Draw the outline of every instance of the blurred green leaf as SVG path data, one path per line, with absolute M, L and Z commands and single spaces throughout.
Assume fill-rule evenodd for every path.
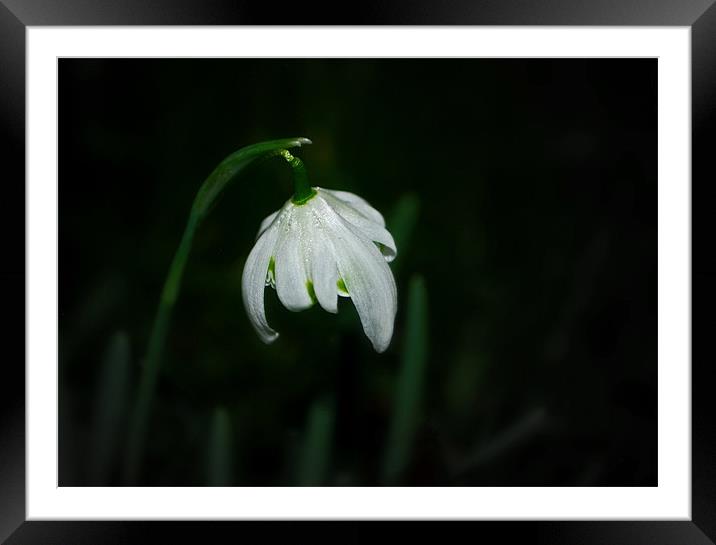
M 125 332 L 120 331 L 114 334 L 103 358 L 95 402 L 95 409 L 93 430 L 89 470 L 90 480 L 93 484 L 106 486 L 110 479 L 112 470 L 117 459 L 117 451 L 123 434 L 128 403 L 129 387 L 130 352 L 129 339 Z
M 427 293 L 423 277 L 418 275 L 412 278 L 410 283 L 407 304 L 407 320 L 403 344 L 400 374 L 398 380 L 393 411 L 393 417 L 388 437 L 383 466 L 383 479 L 386 484 L 393 484 L 399 480 L 407 467 L 410 460 L 411 451 L 417 429 L 421 420 L 421 403 L 423 392 L 428 351 L 428 322 Z
M 217 408 L 214 412 L 212 418 L 207 455 L 207 460 L 206 477 L 208 486 L 230 486 L 233 478 L 233 445 L 231 436 L 232 432 L 230 419 L 227 411 L 223 408 Z
M 420 201 L 417 195 L 412 193 L 408 193 L 403 196 L 396 205 L 390 217 L 387 225 L 395 241 L 398 252 L 396 258 L 392 263 L 392 267 L 396 275 L 401 266 L 404 261 L 404 257 L 408 252 L 413 233 L 418 220 L 420 205 Z
M 326 481 L 331 454 L 335 416 L 334 402 L 325 400 L 314 403 L 309 415 L 305 440 L 302 449 L 297 474 L 297 481 L 300 486 L 320 486 Z

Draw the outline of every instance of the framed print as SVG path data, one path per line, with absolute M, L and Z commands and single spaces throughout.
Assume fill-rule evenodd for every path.
M 7 157 L 6 233 L 19 213 L 26 237 L 9 237 L 6 282 L 26 287 L 8 290 L 7 300 L 25 320 L 10 320 L 6 345 L 19 348 L 8 380 L 17 384 L 5 401 L 3 478 L 9 543 L 86 539 L 151 540 L 172 530 L 147 521 L 205 521 L 178 530 L 184 539 L 196 539 L 211 521 L 352 520 L 356 537 L 379 530 L 358 521 L 478 521 L 477 532 L 526 533 L 543 542 L 709 543 L 714 535 L 713 432 L 709 417 L 710 366 L 693 352 L 692 285 L 710 285 L 710 261 L 691 258 L 707 197 L 692 199 L 712 176 L 714 7 L 694 2 L 679 15 L 634 3 L 617 13 L 533 12 L 508 2 L 502 12 L 454 6 L 427 16 L 416 8 L 386 10 L 369 21 L 308 20 L 308 10 L 287 22 L 189 3 L 143 9 L 110 3 L 89 12 L 69 1 L 64 11 L 36 2 L 6 3 L 3 9 L 4 138 Z M 346 538 L 340 523 L 329 530 L 335 539 Z M 708 289 L 694 307 L 708 305 Z

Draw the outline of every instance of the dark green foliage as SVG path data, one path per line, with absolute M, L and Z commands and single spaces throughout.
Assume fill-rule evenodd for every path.
M 383 467 L 383 479 L 386 484 L 396 484 L 410 462 L 412 449 L 418 427 L 423 420 L 423 410 L 421 404 L 425 382 L 426 368 L 428 357 L 428 340 L 429 336 L 427 294 L 423 277 L 417 276 L 410 280 L 406 309 L 405 330 L 402 345 L 401 367 L 395 391 L 393 413 L 389 430 Z
M 319 401 L 312 406 L 308 417 L 297 470 L 297 484 L 303 486 L 320 486 L 326 483 L 328 473 L 333 442 L 335 419 L 335 410 L 333 402 Z
M 211 423 L 207 452 L 207 459 L 206 482 L 208 486 L 231 486 L 233 476 L 234 452 L 232 437 L 232 431 L 230 417 L 226 410 L 222 408 L 218 408 L 213 412 Z
M 120 462 L 121 445 L 124 439 L 130 400 L 130 346 L 128 336 L 123 332 L 117 332 L 111 339 L 100 367 L 100 379 L 95 389 L 94 426 L 91 446 L 88 450 L 89 481 L 93 484 L 102 486 L 111 480 L 112 473 Z

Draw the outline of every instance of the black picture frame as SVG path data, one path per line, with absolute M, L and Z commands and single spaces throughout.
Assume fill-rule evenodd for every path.
M 344 10 L 339 3 L 328 9 L 303 3 L 280 7 L 228 0 L 205 2 L 198 0 L 94 0 L 0 0 L 0 147 L 3 159 L 0 228 L 4 234 L 2 278 L 5 327 L 0 329 L 8 358 L 4 361 L 0 407 L 0 539 L 10 543 L 104 543 L 189 541 L 204 542 L 208 532 L 227 528 L 236 540 L 241 532 L 260 530 L 264 538 L 295 531 L 294 525 L 246 523 L 143 522 L 25 522 L 25 289 L 25 237 L 25 36 L 26 26 L 137 25 L 259 25 L 304 24 L 365 25 L 547 25 L 690 26 L 692 33 L 692 244 L 709 240 L 708 188 L 714 185 L 716 170 L 712 158 L 716 132 L 716 7 L 713 0 L 638 0 L 577 2 L 568 0 L 534 1 L 527 0 L 427 2 L 365 2 L 354 9 Z M 470 523 L 469 533 L 478 541 L 488 534 L 498 535 L 502 542 L 518 536 L 540 543 L 596 543 L 702 544 L 716 543 L 716 428 L 713 424 L 710 392 L 714 376 L 712 359 L 692 352 L 692 521 L 488 522 Z M 380 523 L 323 524 L 319 533 L 329 539 L 356 542 L 376 536 L 403 535 L 404 526 Z M 692 252 L 692 290 L 698 285 L 699 297 L 692 297 L 694 311 L 709 309 L 714 301 L 713 279 L 716 261 L 705 252 Z M 702 347 L 714 318 L 692 320 L 692 347 Z M 439 539 L 446 526 L 419 524 L 422 538 Z M 316 539 L 314 526 L 306 533 Z

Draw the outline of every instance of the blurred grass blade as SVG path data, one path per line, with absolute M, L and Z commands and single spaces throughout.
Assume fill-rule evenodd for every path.
M 407 320 L 403 344 L 400 373 L 397 384 L 392 420 L 388 436 L 382 474 L 385 484 L 394 484 L 399 480 L 410 462 L 411 451 L 417 429 L 421 420 L 421 401 L 424 387 L 428 348 L 428 323 L 427 292 L 422 276 L 414 276 L 410 283 L 407 304 Z
M 394 238 L 398 251 L 396 259 L 390 264 L 396 275 L 404 260 L 403 258 L 409 250 L 412 237 L 418 219 L 420 204 L 419 198 L 414 194 L 410 193 L 401 197 L 389 218 L 387 226 Z
M 151 406 L 172 311 L 177 299 L 184 270 L 193 241 L 194 236 L 200 224 L 229 182 L 255 160 L 268 158 L 277 155 L 284 149 L 312 143 L 307 138 L 297 137 L 263 142 L 245 147 L 235 152 L 222 161 L 202 184 L 194 200 L 185 230 L 168 272 L 162 291 L 148 346 L 147 353 L 142 370 L 138 392 L 132 414 L 125 458 L 124 479 L 126 484 L 135 485 L 139 479 L 141 463 Z
M 214 412 L 212 418 L 207 455 L 207 469 L 206 473 L 208 486 L 231 486 L 233 475 L 233 451 L 231 423 L 227 411 L 223 408 L 217 408 Z
M 319 486 L 325 483 L 331 456 L 335 415 L 334 405 L 332 401 L 319 401 L 314 404 L 310 412 L 307 424 L 306 436 L 301 450 L 297 475 L 298 486 Z
M 130 360 L 130 350 L 128 336 L 123 332 L 117 332 L 110 341 L 102 362 L 95 403 L 93 431 L 91 441 L 89 468 L 89 480 L 93 486 L 109 486 L 113 469 L 118 461 L 117 450 L 123 439 L 122 434 L 125 428 L 125 417 L 128 407 Z
M 545 407 L 537 407 L 522 416 L 519 420 L 465 457 L 461 462 L 456 464 L 452 472 L 454 478 L 462 476 L 505 455 L 521 446 L 543 431 L 547 423 L 548 415 Z

